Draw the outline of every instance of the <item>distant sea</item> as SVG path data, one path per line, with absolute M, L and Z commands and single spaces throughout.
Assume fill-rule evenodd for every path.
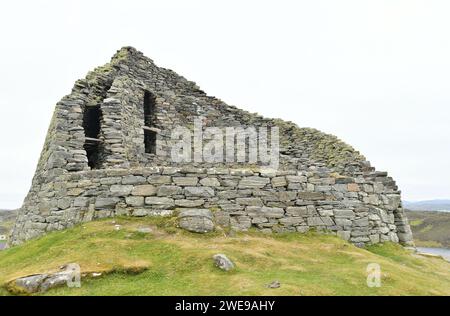
M 450 212 L 450 200 L 431 200 L 427 201 L 414 201 L 416 202 L 408 201 L 403 201 L 403 205 L 406 209 L 416 211 L 429 211 L 446 212 Z
M 431 254 L 435 255 L 439 255 L 443 257 L 446 261 L 450 262 L 450 249 L 440 248 L 433 248 L 417 247 L 417 251 L 420 253 Z

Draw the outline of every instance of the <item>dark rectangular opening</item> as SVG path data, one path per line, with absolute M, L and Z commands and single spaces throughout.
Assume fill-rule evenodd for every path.
M 149 91 L 145 91 L 144 98 L 144 118 L 145 126 L 149 127 L 153 127 L 155 122 L 155 107 L 156 107 L 154 95 L 150 92 Z
M 97 169 L 101 168 L 103 155 L 102 154 L 103 146 L 101 141 L 99 138 L 101 127 L 101 122 L 102 114 L 100 106 L 90 106 L 85 108 L 83 116 L 83 126 L 85 133 L 85 141 L 84 148 L 87 152 L 88 164 L 92 169 Z
M 156 99 L 154 95 L 148 91 L 144 91 L 144 123 L 145 127 L 154 127 L 156 119 L 155 113 L 156 103 Z M 145 153 L 156 154 L 156 145 L 157 133 L 148 129 L 144 129 L 144 135 Z
M 148 130 L 144 130 L 144 136 L 145 148 L 145 152 L 151 154 L 156 154 L 156 145 L 157 133 L 153 131 Z

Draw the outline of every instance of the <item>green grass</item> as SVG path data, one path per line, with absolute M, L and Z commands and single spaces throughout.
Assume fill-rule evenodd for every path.
M 59 266 L 74 262 L 79 263 L 83 272 L 104 272 L 103 277 L 82 279 L 82 288 L 75 289 L 64 287 L 52 290 L 43 295 L 450 295 L 450 264 L 440 259 L 413 255 L 396 244 L 373 245 L 367 249 L 360 249 L 333 236 L 314 233 L 304 234 L 286 234 L 269 236 L 254 232 L 240 234 L 228 238 L 223 230 L 205 235 L 192 234 L 174 228 L 172 220 L 149 218 L 140 219 L 120 218 L 99 221 L 81 225 L 69 230 L 54 233 L 0 253 L 0 284 L 4 285 L 15 278 L 37 273 L 56 271 Z M 371 263 L 379 263 L 382 269 L 382 287 L 369 289 L 366 284 L 366 266 Z M 212 255 L 223 252 L 235 262 L 237 268 L 230 272 L 224 272 L 213 266 Z M 282 285 L 280 289 L 270 289 L 265 286 L 275 280 L 279 280 Z M 136 231 L 140 226 L 151 227 L 154 233 L 144 234 Z M 114 230 L 116 224 L 122 225 L 119 231 Z M 7 291 L 3 288 L 0 295 L 8 295 Z M 137 274 L 129 274 L 129 271 L 142 271 Z
M 410 226 L 418 226 L 423 224 L 423 220 L 413 220 L 409 222 L 410 224 Z

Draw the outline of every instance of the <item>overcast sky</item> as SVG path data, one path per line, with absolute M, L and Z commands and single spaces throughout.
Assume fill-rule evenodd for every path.
M 313 127 L 338 136 L 363 153 L 377 169 L 388 171 L 394 176 L 403 192 L 404 199 L 412 200 L 450 198 L 450 17 L 450 1 L 379 0 L 249 1 L 167 1 L 108 1 L 14 0 L 0 3 L 0 208 L 15 208 L 20 206 L 29 188 L 56 101 L 69 93 L 76 79 L 83 78 L 88 71 L 109 61 L 112 55 L 122 46 L 134 46 L 163 67 L 172 69 L 197 84 L 209 94 L 247 110 L 268 116 L 291 120 L 303 127 Z

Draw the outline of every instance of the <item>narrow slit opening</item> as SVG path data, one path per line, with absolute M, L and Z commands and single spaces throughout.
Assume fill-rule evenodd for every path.
M 83 126 L 85 133 L 85 141 L 84 148 L 87 152 L 88 164 L 91 169 L 100 169 L 102 165 L 103 151 L 102 143 L 99 137 L 101 129 L 101 122 L 102 114 L 100 106 L 90 106 L 85 109 L 83 117 Z
M 145 130 L 144 129 L 145 147 L 145 152 L 151 154 L 156 154 L 156 145 L 157 133 L 153 131 Z
M 155 127 L 155 117 L 156 99 L 154 95 L 148 91 L 144 91 L 144 123 L 145 127 Z M 145 153 L 156 154 L 156 146 L 157 132 L 145 129 L 144 132 L 144 137 Z

